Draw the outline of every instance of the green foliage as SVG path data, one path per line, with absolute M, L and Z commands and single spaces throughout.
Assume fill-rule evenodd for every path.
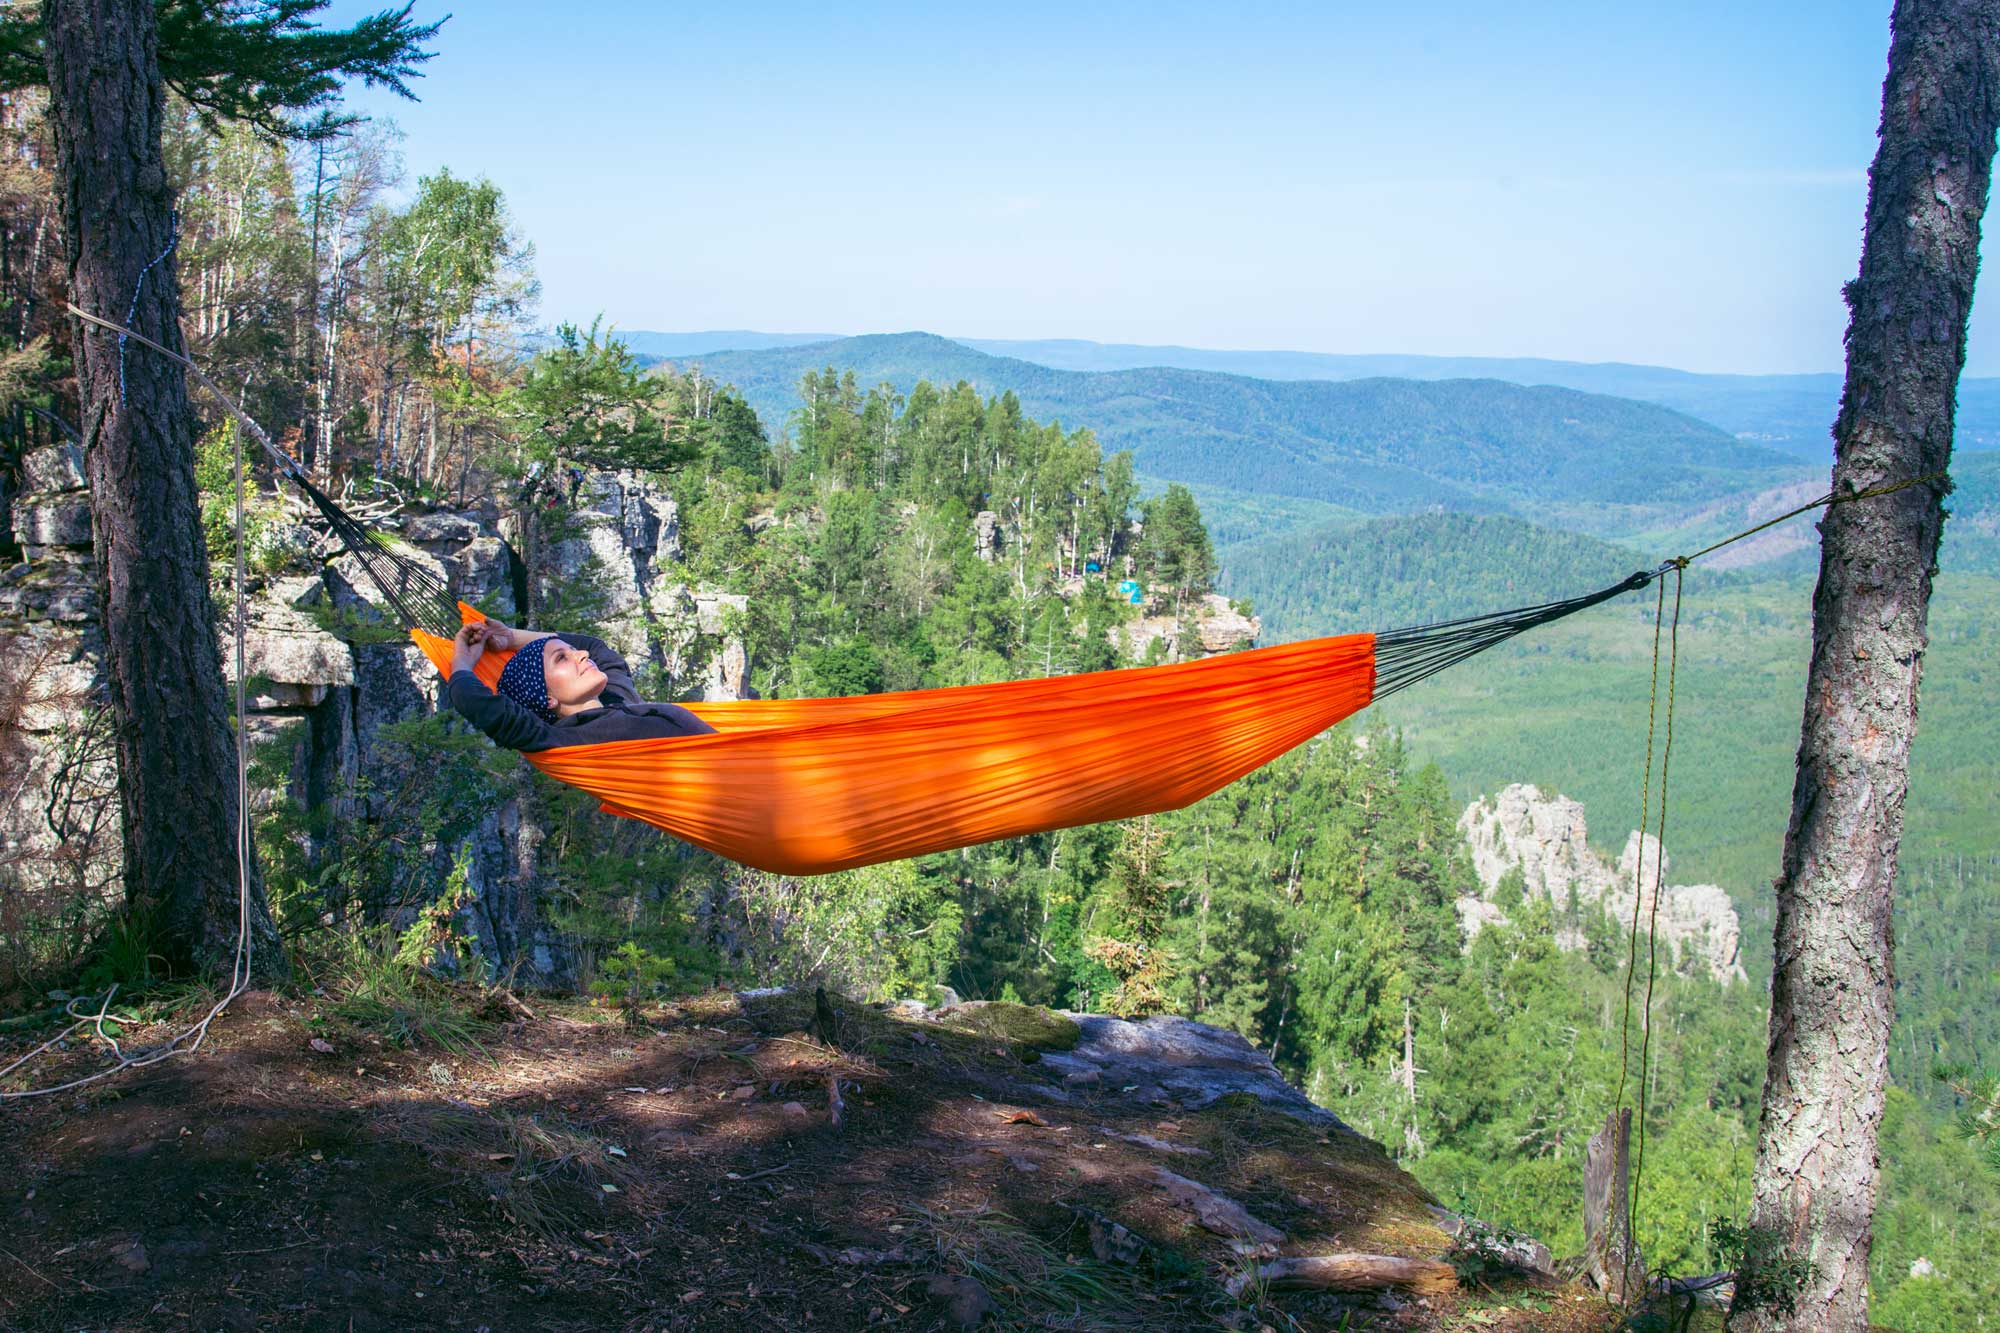
M 200 497 L 202 528 L 212 568 L 219 573 L 233 568 L 236 556 L 236 488 L 234 482 L 234 460 L 238 427 L 232 418 L 200 438 L 196 445 L 195 478 Z M 282 505 L 257 490 L 246 458 L 243 515 L 243 535 L 246 569 L 254 575 L 273 574 L 304 554 L 290 543 Z
M 1174 483 L 1159 497 L 1145 502 L 1141 509 L 1143 536 L 1140 555 L 1149 581 L 1170 588 L 1177 598 L 1205 593 L 1216 570 L 1215 556 L 1195 499 L 1187 487 Z
M 399 913 L 428 913 L 431 944 L 446 945 L 445 923 L 467 893 L 465 846 L 494 807 L 520 783 L 518 760 L 500 753 L 453 714 L 418 715 L 381 726 L 375 734 L 376 760 L 366 773 L 309 810 L 287 794 L 255 818 L 255 835 L 263 858 L 267 890 L 282 934 L 293 937 L 329 928 L 385 920 Z M 290 781 L 283 746 L 259 748 L 252 758 L 269 791 L 284 792 Z
M 311 17 L 329 6 L 329 0 L 253 0 L 237 5 L 168 5 L 160 8 L 157 57 L 162 78 L 170 89 L 202 112 L 205 122 L 217 130 L 223 120 L 241 121 L 280 138 L 315 140 L 331 138 L 362 118 L 333 111 L 345 79 L 360 78 L 415 100 L 406 83 L 434 53 L 422 49 L 443 24 L 416 24 L 406 9 L 380 11 L 345 29 L 322 29 Z M 33 10 L 0 18 L 0 90 L 11 91 L 46 84 L 41 14 Z
M 1324 525 L 1230 548 L 1225 553 L 1230 594 L 1251 596 L 1260 608 L 1268 633 L 1278 640 L 1375 630 L 1421 624 L 1569 596 L 1610 584 L 1652 561 L 1608 543 L 1504 516 L 1433 513 Z
M 96 991 L 115 984 L 127 992 L 143 991 L 167 977 L 170 970 L 157 946 L 161 934 L 155 920 L 140 906 L 130 905 L 106 917 L 77 983 L 83 991 Z
M 514 392 L 510 413 L 518 422 L 527 456 L 547 462 L 577 463 L 596 468 L 666 469 L 699 457 L 699 447 L 682 431 L 669 430 L 663 382 L 643 372 L 624 344 L 608 334 L 601 336 L 596 320 L 587 331 L 567 322 L 558 326 L 555 344 L 537 353 Z
M 1883 1174 L 1880 1200 L 1873 1221 L 1871 1322 L 1911 1333 L 1948 1333 L 1977 1328 L 2000 1304 L 2000 1180 L 1979 1164 L 1974 1145 L 1954 1133 L 1902 1087 L 1891 1086 L 1885 1103 L 1880 1145 Z
M 397 936 L 392 961 L 402 967 L 438 969 L 460 972 L 474 964 L 476 955 L 471 941 L 457 926 L 457 916 L 477 899 L 469 880 L 470 847 L 460 846 L 442 890 L 436 898 L 417 907 L 414 920 Z
M 593 993 L 617 998 L 628 1015 L 636 1014 L 643 1000 L 667 993 L 680 971 L 673 958 L 659 956 L 641 948 L 635 941 L 628 940 L 600 961 L 597 978 L 590 987 Z
M 531 788 L 537 809 L 560 856 L 551 859 L 547 870 L 553 880 L 550 922 L 564 933 L 585 985 L 600 993 L 631 996 L 628 1008 L 646 995 L 701 985 L 719 974 L 722 964 L 694 924 L 691 908 L 714 892 L 723 871 L 710 857 L 689 855 L 660 839 L 648 826 L 603 818 L 593 797 L 537 776 Z
M 1716 1248 L 1730 1270 L 1739 1274 L 1732 1306 L 1733 1311 L 1758 1311 L 1779 1319 L 1794 1312 L 1798 1293 L 1814 1280 L 1815 1266 L 1803 1257 L 1787 1253 L 1786 1237 L 1724 1221 L 1715 1224 Z M 1753 1279 L 1744 1275 L 1746 1268 L 1757 1275 Z
M 1975 1081 L 1972 1071 L 1990 1052 L 2000 1051 L 2000 915 L 1992 907 L 2000 898 L 2000 858 L 1941 855 L 1906 859 L 1899 868 L 1896 905 L 1897 1017 L 1891 1036 L 1890 1065 L 1893 1078 L 1940 1113 L 1955 1114 L 1968 1107 L 1963 1088 Z M 1934 1076 L 1940 1066 L 1951 1073 L 1946 1080 Z M 1912 804 L 1925 794 L 1913 786 Z
M 747 871 L 736 883 L 736 911 L 740 913 L 739 966 L 754 984 L 798 986 L 817 984 L 861 999 L 928 998 L 947 972 L 957 950 L 961 912 L 948 887 L 920 876 L 914 862 L 900 861 L 803 879 Z
M 2000 1076 L 1984 1073 L 1969 1064 L 1942 1064 L 1935 1069 L 1933 1076 L 1959 1103 L 1957 1126 L 1959 1133 L 1976 1148 L 1988 1168 L 2000 1173 Z

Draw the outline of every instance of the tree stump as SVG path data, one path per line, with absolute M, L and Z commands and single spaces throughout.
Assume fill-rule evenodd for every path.
M 1626 1304 L 1645 1292 L 1645 1265 L 1636 1242 L 1630 1234 L 1629 1157 L 1631 1110 L 1622 1108 L 1608 1116 L 1603 1127 L 1588 1140 L 1584 1183 L 1585 1261 L 1587 1274 L 1615 1303 Z

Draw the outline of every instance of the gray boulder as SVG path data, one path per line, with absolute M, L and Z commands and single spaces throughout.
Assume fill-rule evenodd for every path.
M 1247 1093 L 1272 1109 L 1316 1127 L 1346 1131 L 1349 1127 L 1287 1082 L 1269 1059 L 1238 1034 L 1180 1017 L 1154 1016 L 1137 1021 L 1092 1014 L 1068 1014 L 1081 1028 L 1081 1038 L 1072 1050 L 1043 1052 L 1041 1067 L 1063 1078 L 1111 1087 L 1134 1087 L 1139 1098 L 1195 1111 L 1229 1094 Z

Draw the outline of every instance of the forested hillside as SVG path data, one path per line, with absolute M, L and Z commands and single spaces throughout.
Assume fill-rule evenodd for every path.
M 1434 506 L 1471 512 L 1519 511 L 1533 517 L 1557 506 L 1580 526 L 1616 531 L 1670 503 L 1686 504 L 1718 492 L 1792 479 L 1801 472 L 1796 461 L 1657 406 L 1551 388 L 1525 388 L 1496 381 L 1273 382 L 1198 371 L 1146 369 L 1096 374 L 1058 371 L 983 354 L 930 334 L 906 334 L 697 358 L 705 374 L 736 384 L 773 431 L 794 411 L 793 387 L 805 371 L 836 366 L 866 389 L 882 383 L 906 391 L 918 377 L 942 384 L 963 380 L 988 395 L 1010 390 L 1034 416 L 1089 426 L 1108 448 L 1130 449 L 1142 475 L 1252 494 L 1323 501 L 1370 513 L 1404 512 Z
M 1839 374 L 1703 374 L 1658 366 L 1579 362 L 1526 357 L 1471 357 L 1224 350 L 1162 345 L 1113 344 L 1071 339 L 994 339 L 946 335 L 955 342 L 985 353 L 1060 371 L 1101 372 L 1156 368 L 1199 370 L 1266 380 L 1493 379 L 1526 386 L 1547 385 L 1657 404 L 1699 419 L 1746 440 L 1763 443 L 1809 462 L 1823 463 L 1831 453 L 1829 426 L 1837 410 L 1841 382 Z M 789 335 L 725 330 L 680 334 L 635 331 L 622 334 L 640 356 L 666 359 L 834 341 L 830 335 Z M 1965 378 L 1960 385 L 1956 446 L 1960 451 L 2000 449 L 2000 378 Z
M 1590 537 L 1559 532 L 1507 516 L 1424 514 L 1336 524 L 1225 548 L 1222 582 L 1235 595 L 1253 600 L 1273 640 L 1419 624 L 1556 599 L 1603 587 L 1652 564 L 1639 554 Z

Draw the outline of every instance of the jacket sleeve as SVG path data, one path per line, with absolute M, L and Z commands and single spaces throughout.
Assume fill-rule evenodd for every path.
M 562 633 L 555 636 L 572 646 L 584 649 L 598 668 L 604 672 L 608 682 L 599 696 L 609 702 L 636 704 L 641 702 L 629 665 L 619 653 L 604 641 L 593 636 L 577 633 Z
M 548 725 L 514 701 L 494 692 L 467 669 L 452 672 L 447 688 L 450 704 L 500 747 L 521 751 L 547 748 L 550 741 Z

